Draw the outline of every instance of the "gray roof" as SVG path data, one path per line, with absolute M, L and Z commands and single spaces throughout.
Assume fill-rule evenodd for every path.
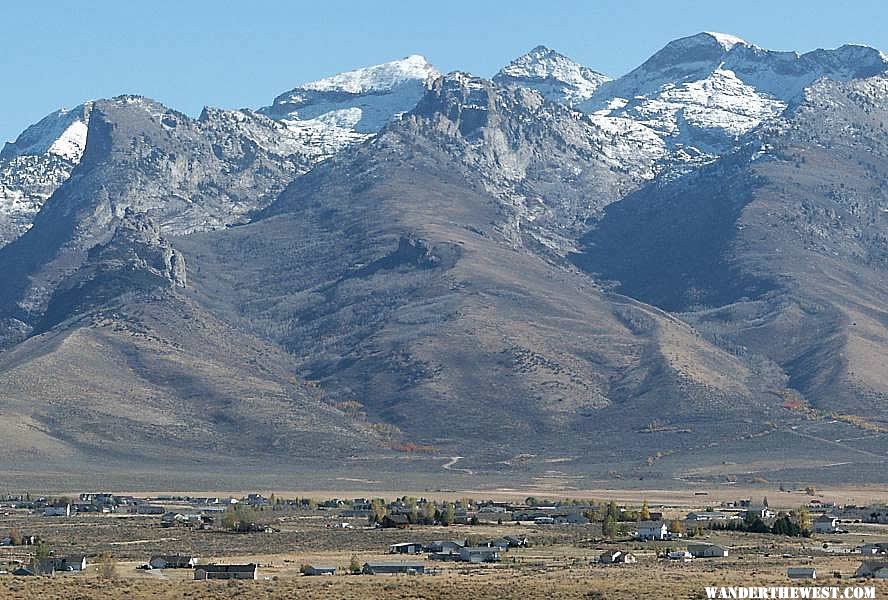
M 253 563 L 248 564 L 218 565 L 219 564 L 198 565 L 196 568 L 209 573 L 238 572 L 254 572 L 257 568 L 257 564 Z
M 400 567 L 414 568 L 419 567 L 424 567 L 426 563 L 420 562 L 379 562 L 375 561 L 365 563 L 365 567 L 366 566 L 370 568 L 375 568 L 379 567 L 383 568 L 387 567 L 391 568 Z
M 640 521 L 637 525 L 638 528 L 659 528 L 665 525 L 665 523 L 661 521 Z

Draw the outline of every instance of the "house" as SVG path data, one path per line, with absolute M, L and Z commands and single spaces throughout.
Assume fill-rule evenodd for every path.
M 724 512 L 712 511 L 701 511 L 699 512 L 692 512 L 688 513 L 685 520 L 692 522 L 699 522 L 722 521 L 728 520 L 730 518 L 737 518 Z
M 54 506 L 46 507 L 43 514 L 44 517 L 50 517 L 57 516 L 70 517 L 72 508 L 71 504 L 67 504 L 63 506 Z
M 729 553 L 728 549 L 714 544 L 706 543 L 696 543 L 694 544 L 689 544 L 687 549 L 690 554 L 697 558 L 723 557 L 727 557 Z
M 202 565 L 195 566 L 194 580 L 223 579 L 227 579 L 254 580 L 258 579 L 258 566 L 253 562 L 248 564 L 220 565 L 216 564 Z
M 21 566 L 10 572 L 14 576 L 34 576 L 37 574 L 30 568 Z
M 464 547 L 459 550 L 459 556 L 461 561 L 474 563 L 493 562 L 498 562 L 500 559 L 500 549 L 496 547 L 481 546 L 479 547 Z
M 789 567 L 787 570 L 787 577 L 791 579 L 816 579 L 816 569 L 812 567 Z
M 555 524 L 556 522 L 555 518 L 550 516 L 538 516 L 533 519 L 534 524 Z
M 623 563 L 627 564 L 636 563 L 637 559 L 633 554 L 624 552 L 617 550 L 613 550 L 600 554 L 598 561 L 601 564 L 618 564 Z
M 888 542 L 877 542 L 873 543 L 865 544 L 860 547 L 860 552 L 865 555 L 873 555 L 888 554 Z
M 580 512 L 569 512 L 565 513 L 561 513 L 553 516 L 557 524 L 565 524 L 588 525 L 590 521 L 587 517 Z
M 187 555 L 156 555 L 151 557 L 148 564 L 155 569 L 180 568 L 193 568 L 196 563 L 195 557 Z
M 665 523 L 661 521 L 642 521 L 638 523 L 636 538 L 640 540 L 662 540 L 667 538 L 668 534 L 668 529 Z
M 753 517 L 757 517 L 763 520 L 772 518 L 776 516 L 776 513 L 767 506 L 760 505 L 758 506 L 750 507 L 747 511 L 747 516 Z
M 69 557 L 58 557 L 51 559 L 54 564 L 54 569 L 57 571 L 64 571 L 68 572 L 75 571 L 84 571 L 87 567 L 87 560 L 86 556 L 79 555 L 81 556 Z
M 394 514 L 390 515 L 386 515 L 379 524 L 383 528 L 402 528 L 400 529 L 408 528 L 410 524 L 407 516 L 402 514 Z
M 362 573 L 366 575 L 389 574 L 421 574 L 425 572 L 425 565 L 421 562 L 366 562 L 362 568 Z
M 335 575 L 336 567 L 331 565 L 309 565 L 302 570 L 303 574 L 307 576 L 312 576 Z
M 132 505 L 132 510 L 137 514 L 148 515 L 165 514 L 165 507 L 144 503 L 142 504 L 138 504 Z
M 680 560 L 684 561 L 693 559 L 694 557 L 690 552 L 686 551 L 674 551 L 667 554 L 667 558 L 671 560 Z
M 888 560 L 864 560 L 855 572 L 854 577 L 876 578 L 881 579 L 888 579 Z
M 406 542 L 404 543 L 397 543 L 389 546 L 389 553 L 396 554 L 418 554 L 423 552 L 423 544 L 415 542 Z
M 458 553 L 460 549 L 466 545 L 465 540 L 436 540 L 425 546 L 424 551 L 431 553 Z
M 838 518 L 833 515 L 823 514 L 813 521 L 814 533 L 822 534 L 829 533 L 835 533 L 837 529 Z

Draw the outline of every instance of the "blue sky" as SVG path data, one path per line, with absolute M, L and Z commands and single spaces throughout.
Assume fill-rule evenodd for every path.
M 203 106 L 254 107 L 269 104 L 275 95 L 300 83 L 345 70 L 420 53 L 444 71 L 459 69 L 488 77 L 514 57 L 541 43 L 550 46 L 593 68 L 616 76 L 627 72 L 672 39 L 706 30 L 730 32 L 766 48 L 803 51 L 857 41 L 888 51 L 888 2 L 858 0 L 843 7 L 839 2 L 814 0 L 784 2 L 748 0 L 730 2 L 656 1 L 504 1 L 494 2 L 455 0 L 437 2 L 317 0 L 313 2 L 194 0 L 135 2 L 97 0 L 73 1 L 24 0 L 4 2 L 0 19 L 2 46 L 0 53 L 0 141 L 14 138 L 23 128 L 59 107 L 72 106 L 89 99 L 133 92 L 149 96 L 194 116 Z

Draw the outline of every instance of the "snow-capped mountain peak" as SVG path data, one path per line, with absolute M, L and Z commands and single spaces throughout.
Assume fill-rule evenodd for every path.
M 641 65 L 623 77 L 601 85 L 590 100 L 580 105 L 579 109 L 599 115 L 627 117 L 654 129 L 671 145 L 694 146 L 708 153 L 719 153 L 729 147 L 736 138 L 768 119 L 779 115 L 813 83 L 823 77 L 840 81 L 869 77 L 888 70 L 888 64 L 883 53 L 869 47 L 848 45 L 832 50 L 821 49 L 804 53 L 765 50 L 730 34 L 704 32 L 670 42 Z
M 573 105 L 588 99 L 602 83 L 611 80 L 608 76 L 595 71 L 576 62 L 564 55 L 545 46 L 540 45 L 512 61 L 500 70 L 493 79 L 496 83 L 509 87 L 525 87 L 535 89 L 549 100 Z
M 9 159 L 15 156 L 52 154 L 76 163 L 81 157 L 86 144 L 87 125 L 92 103 L 87 103 L 71 109 L 60 109 L 48 115 L 22 132 L 14 142 L 7 143 L 2 150 L 2 157 Z
M 726 50 L 730 50 L 737 45 L 751 46 L 748 42 L 741 38 L 733 35 L 717 32 L 703 32 L 701 35 L 709 36 L 714 39 Z
M 431 82 L 441 74 L 421 55 L 412 55 L 402 59 L 350 71 L 304 84 L 278 96 L 271 106 L 260 108 L 259 112 L 272 118 L 303 127 L 308 125 L 314 130 L 329 128 L 333 137 L 344 138 L 343 133 L 351 133 L 366 137 L 376 133 L 395 118 L 413 108 L 428 88 Z
M 81 159 L 86 146 L 89 118 L 93 103 L 86 103 L 69 110 L 61 109 L 48 115 L 22 132 L 14 142 L 6 143 L 0 152 L 0 247 L 19 236 L 30 227 L 32 220 L 48 197 L 68 178 Z
M 298 89 L 326 92 L 343 92 L 351 94 L 364 94 L 382 92 L 388 92 L 401 85 L 418 81 L 426 82 L 440 75 L 439 71 L 433 66 L 422 55 L 411 55 L 402 59 L 346 72 L 301 85 Z

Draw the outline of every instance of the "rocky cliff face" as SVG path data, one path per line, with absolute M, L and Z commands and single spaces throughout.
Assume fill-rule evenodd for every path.
M 465 178 L 476 182 L 501 201 L 504 218 L 500 225 L 503 233 L 516 244 L 526 243 L 558 253 L 570 250 L 572 236 L 605 206 L 654 176 L 667 153 L 658 137 L 642 130 L 616 123 L 605 123 L 546 100 L 536 91 L 523 88 L 502 88 L 489 81 L 461 73 L 452 73 L 436 81 L 431 90 L 382 143 L 393 142 L 401 131 L 411 136 L 420 136 L 447 152 L 460 167 Z

